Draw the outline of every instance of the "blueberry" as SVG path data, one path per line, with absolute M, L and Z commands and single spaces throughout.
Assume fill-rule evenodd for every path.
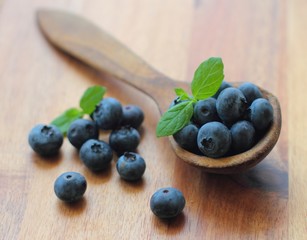
M 194 124 L 190 123 L 173 135 L 173 136 L 175 140 L 178 144 L 182 148 L 194 153 L 198 153 L 197 137 L 198 131 L 198 127 Z
M 257 130 L 264 130 L 269 126 L 273 119 L 273 108 L 269 101 L 263 98 L 259 98 L 254 101 L 253 102 L 248 110 L 250 120 L 254 126 Z
M 146 167 L 145 161 L 144 160 L 139 154 L 132 152 L 125 152 L 118 160 L 116 164 L 116 168 L 121 178 L 122 178 L 129 181 L 135 181 L 140 179 L 143 175 L 145 171 Z
M 227 88 L 222 91 L 217 99 L 216 105 L 217 109 L 217 112 L 222 121 L 227 122 L 234 122 L 240 119 L 243 115 L 247 107 L 247 103 L 245 98 L 242 92 L 236 88 L 230 87 L 228 88 Z
M 31 130 L 28 136 L 28 140 L 29 144 L 34 151 L 39 154 L 43 156 L 47 156 L 54 155 L 58 152 L 63 143 L 63 136 L 59 129 L 56 126 L 52 125 L 48 125 L 38 124 Z
M 76 119 L 70 126 L 68 130 L 67 135 L 68 139 L 72 145 L 78 149 L 88 140 L 91 139 L 98 139 L 99 134 L 99 130 L 95 122 L 89 120 L 83 119 Z
M 247 101 L 248 105 L 250 105 L 254 100 L 258 98 L 262 98 L 262 94 L 259 89 L 255 84 L 248 82 L 244 82 L 246 83 L 241 84 L 238 88 L 243 94 L 245 97 Z
M 230 130 L 232 139 L 232 143 L 231 148 L 235 153 L 240 153 L 245 151 L 251 148 L 253 145 L 255 141 L 255 130 L 253 126 L 250 122 L 243 120 L 245 121 L 240 121 L 235 123 L 231 128 Z
M 136 129 L 129 126 L 124 126 L 119 129 L 115 130 L 112 131 L 109 137 L 109 143 L 112 149 L 119 154 L 123 154 L 125 152 L 134 152 L 140 142 L 140 135 L 138 131 Z
M 207 99 L 198 101 L 195 105 L 194 107 L 193 118 L 193 122 L 201 126 L 208 122 L 214 121 L 218 121 L 219 119 L 216 109 L 216 99 L 214 98 L 209 98 Z
M 99 171 L 105 169 L 109 164 L 112 160 L 113 156 L 113 152 L 111 148 L 106 142 L 99 140 L 89 139 L 91 140 L 86 141 L 82 146 L 79 153 L 80 157 L 83 162 L 90 170 L 95 171 Z
M 123 114 L 121 122 L 122 127 L 123 126 L 127 125 L 137 129 L 142 123 L 144 119 L 144 114 L 141 108 L 135 105 L 128 105 L 123 107 Z
M 201 152 L 206 156 L 214 158 L 218 158 L 221 157 L 227 153 L 230 148 L 231 144 L 231 136 L 230 132 L 227 127 L 223 124 L 219 122 L 209 122 L 201 127 L 199 130 L 198 134 L 197 139 L 198 146 Z
M 233 86 L 229 83 L 225 81 L 222 81 L 221 85 L 218 90 L 214 95 L 213 98 L 218 98 L 219 94 L 225 89 L 229 87 L 231 87 Z
M 176 216 L 180 214 L 183 210 L 186 202 L 182 192 L 175 188 L 169 187 L 165 188 L 162 188 L 156 191 L 152 196 L 150 200 L 150 207 L 152 211 L 157 217 L 162 218 L 171 218 Z
M 56 179 L 56 180 L 54 184 L 54 191 L 57 197 L 62 200 L 66 202 L 74 202 L 80 199 L 81 199 L 85 192 L 87 187 L 87 183 L 85 178 L 80 173 L 74 172 L 66 172 L 62 174 Z
M 93 113 L 92 117 L 99 127 L 103 130 L 110 130 L 114 129 L 118 127 L 121 121 L 123 113 L 121 104 L 117 99 L 113 98 L 104 98 L 98 105 Z

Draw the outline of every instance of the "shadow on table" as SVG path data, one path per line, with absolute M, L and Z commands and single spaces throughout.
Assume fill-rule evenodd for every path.
M 113 167 L 113 163 L 111 163 L 104 169 L 100 171 L 95 172 L 90 170 L 85 166 L 84 167 L 84 175 L 86 178 L 89 184 L 102 184 L 107 183 L 111 179 L 114 166 Z
M 127 181 L 123 179 L 121 179 L 118 175 L 118 184 L 122 191 L 128 193 L 133 193 L 131 194 L 144 190 L 144 189 L 146 185 L 146 181 L 143 176 L 140 180 L 134 181 Z
M 41 156 L 33 152 L 32 152 L 30 157 L 36 166 L 37 167 L 41 169 L 49 169 L 58 166 L 63 159 L 63 155 L 61 151 L 55 155 L 51 156 Z
M 167 219 L 161 219 L 153 215 L 152 216 L 153 220 L 153 224 L 155 228 L 156 229 L 160 232 L 159 233 L 166 235 L 175 235 L 180 233 L 184 227 L 185 226 L 186 218 L 186 217 L 183 211 L 182 213 L 177 216 L 173 218 Z
M 274 160 L 270 158 L 244 173 L 232 175 L 221 175 L 211 174 L 203 172 L 199 169 L 189 166 L 178 159 L 178 173 L 175 177 L 175 182 L 180 186 L 185 186 L 182 190 L 186 197 L 187 203 L 186 210 L 189 214 L 188 218 L 199 218 L 192 220 L 197 222 L 198 228 L 204 235 L 207 231 L 211 231 L 221 236 L 224 234 L 231 234 L 235 236 L 260 234 L 259 236 L 274 232 L 279 233 L 286 230 L 276 230 L 279 229 L 286 229 L 287 223 L 288 179 L 288 173 L 280 169 L 274 165 Z M 189 184 L 187 184 L 187 179 L 190 179 Z
M 87 202 L 86 197 L 82 197 L 81 199 L 75 202 L 71 203 L 69 203 L 58 200 L 57 205 L 57 209 L 60 214 L 65 216 L 72 217 L 77 216 L 83 213 L 86 208 L 87 204 Z

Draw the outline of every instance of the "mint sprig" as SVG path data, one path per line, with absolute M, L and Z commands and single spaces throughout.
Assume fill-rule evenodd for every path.
M 193 112 L 193 102 L 191 101 L 185 101 L 176 105 L 163 114 L 157 127 L 157 135 L 158 137 L 171 135 L 176 132 L 183 128 L 190 120 L 192 116 Z
M 220 86 L 224 78 L 223 69 L 223 63 L 221 59 L 222 58 L 209 58 L 209 59 L 200 64 L 200 65 L 195 72 L 193 80 L 191 84 L 191 90 L 194 97 L 198 100 L 202 100 L 208 98 L 212 96 L 216 93 Z
M 80 100 L 79 104 L 81 108 L 85 114 L 90 114 L 94 111 L 97 104 L 98 103 L 99 103 L 106 91 L 106 88 L 99 86 L 92 86 L 94 87 L 89 87 L 84 93 Z
M 92 86 L 87 89 L 83 94 L 80 100 L 79 104 L 80 108 L 69 108 L 69 109 L 65 111 L 51 122 L 51 124 L 57 126 L 63 134 L 66 134 L 72 122 L 79 118 L 81 118 L 86 114 L 90 115 L 95 109 L 96 105 L 100 102 L 104 95 L 106 91 L 106 88 L 101 86 Z
M 180 88 L 176 88 L 174 89 L 176 94 L 179 98 L 178 100 L 189 100 L 191 99 L 189 95 L 184 89 Z
M 57 126 L 63 134 L 66 134 L 67 130 L 68 130 L 71 123 L 77 119 L 83 117 L 83 111 L 77 108 L 70 108 L 64 112 L 59 116 L 52 121 L 51 124 Z
M 220 86 L 224 78 L 224 74 L 223 72 L 224 68 L 223 63 L 221 58 L 212 57 L 205 61 L 201 63 L 195 72 L 194 77 L 191 84 L 191 88 L 192 96 L 190 96 L 184 89 L 180 88 L 175 88 L 175 92 L 176 94 L 182 102 L 172 107 L 165 112 L 161 117 L 158 123 L 156 130 L 156 135 L 159 137 L 172 135 L 180 130 L 189 123 L 192 117 L 193 113 L 193 105 L 199 100 L 203 100 L 208 98 L 212 96 L 216 93 Z

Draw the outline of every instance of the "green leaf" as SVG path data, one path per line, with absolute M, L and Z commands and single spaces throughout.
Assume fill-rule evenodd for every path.
M 94 111 L 96 106 L 101 100 L 107 89 L 101 86 L 91 86 L 93 87 L 89 87 L 84 93 L 80 100 L 79 106 L 80 104 L 80 106 L 86 114 L 90 114 Z
M 156 133 L 157 137 L 167 136 L 171 135 L 175 133 L 184 127 L 190 120 L 192 116 L 193 112 L 193 102 L 191 101 L 185 101 L 176 105 L 169 109 L 168 110 L 168 111 L 163 114 L 159 121 L 156 129 Z
M 195 72 L 193 80 L 191 84 L 191 90 L 194 97 L 198 100 L 202 100 L 212 96 L 216 93 L 220 86 L 224 78 L 223 68 L 224 69 L 223 63 L 221 58 L 209 58 L 209 59 L 200 64 L 196 71 Z
M 70 108 L 63 113 L 52 121 L 51 124 L 52 124 L 58 127 L 63 134 L 66 134 L 71 123 L 75 120 L 82 117 L 83 115 L 83 111 L 79 109 L 75 108 Z
M 179 98 L 179 100 L 189 100 L 190 98 L 190 97 L 186 91 L 184 89 L 180 88 L 176 88 L 174 89 L 176 94 Z

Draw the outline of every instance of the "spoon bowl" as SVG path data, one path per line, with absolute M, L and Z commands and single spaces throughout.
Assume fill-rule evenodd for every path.
M 238 173 L 246 170 L 254 166 L 264 159 L 271 151 L 277 142 L 280 134 L 282 118 L 281 117 L 281 111 L 278 99 L 274 95 L 263 89 L 259 87 L 259 88 L 263 95 L 271 104 L 273 108 L 274 115 L 273 120 L 269 128 L 263 137 L 250 149 L 242 153 L 230 156 L 218 158 L 217 159 L 199 155 L 190 152 L 180 147 L 176 142 L 173 137 L 169 137 L 170 141 L 175 152 L 177 156 L 178 156 L 187 163 L 197 167 L 201 168 L 205 171 L 213 173 L 225 174 L 229 174 Z M 233 86 L 237 86 L 241 83 L 233 83 Z
M 87 20 L 74 14 L 63 11 L 46 9 L 41 9 L 37 11 L 37 19 L 41 30 L 51 44 L 68 54 L 82 61 L 88 65 L 113 76 L 117 79 L 125 82 L 133 86 L 148 95 L 156 102 L 161 114 L 167 110 L 173 98 L 173 89 L 179 87 L 187 90 L 189 86 L 188 82 L 175 81 L 157 71 L 120 42 Z M 275 96 L 261 88 L 264 97 L 272 104 L 274 111 L 274 120 L 265 136 L 251 149 L 243 153 L 228 157 L 216 159 L 206 157 L 193 154 L 179 147 L 172 137 L 169 137 L 172 146 L 177 156 L 189 164 L 201 168 L 205 171 L 214 173 L 225 174 L 235 173 L 243 171 L 259 163 L 272 150 L 278 139 L 281 127 L 281 113 L 279 103 Z

